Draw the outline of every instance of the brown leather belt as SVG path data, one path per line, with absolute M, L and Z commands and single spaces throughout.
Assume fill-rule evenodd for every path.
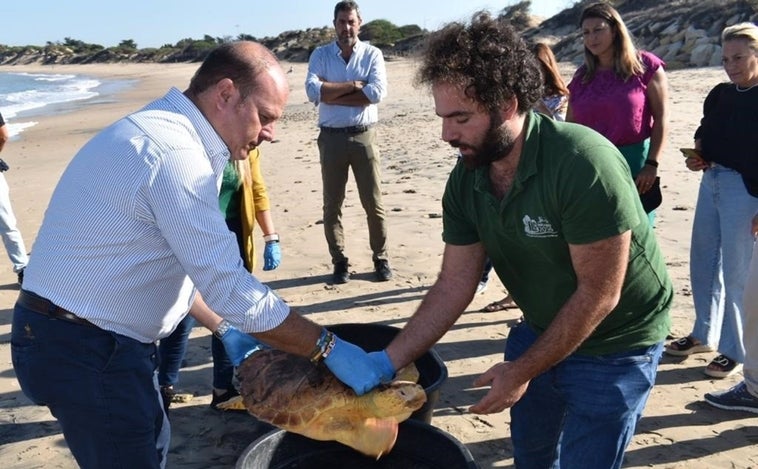
M 33 293 L 23 290 L 21 290 L 16 303 L 34 312 L 73 323 L 93 327 L 97 327 L 92 323 L 85 319 L 80 317 L 69 311 L 56 305 L 48 300 Z

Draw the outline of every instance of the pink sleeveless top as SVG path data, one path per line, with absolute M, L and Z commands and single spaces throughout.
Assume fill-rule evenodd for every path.
M 657 70 L 666 65 L 661 59 L 649 52 L 639 51 L 646 71 L 641 75 L 632 76 L 625 82 L 611 70 L 597 70 L 594 77 L 589 83 L 581 83 L 586 69 L 585 64 L 578 68 L 568 86 L 570 93 L 569 99 L 573 120 L 597 131 L 606 137 L 616 146 L 623 146 L 638 143 L 650 137 L 653 121 L 650 107 L 645 95 L 648 84 Z

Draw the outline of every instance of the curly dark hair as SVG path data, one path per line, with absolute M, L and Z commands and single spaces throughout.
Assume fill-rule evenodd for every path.
M 464 87 L 465 93 L 489 111 L 494 111 L 515 95 L 518 101 L 518 109 L 521 114 L 529 111 L 542 94 L 543 85 L 539 67 L 531 50 L 507 22 L 494 19 L 486 10 L 473 14 L 470 26 L 454 22 L 431 34 L 427 41 L 420 68 L 415 79 L 419 85 L 432 85 L 436 83 L 444 83 Z

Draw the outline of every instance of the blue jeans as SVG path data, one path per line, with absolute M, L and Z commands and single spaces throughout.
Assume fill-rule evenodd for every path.
M 164 468 L 169 445 L 170 427 L 162 406 L 155 373 L 157 365 L 156 347 L 98 328 L 50 318 L 17 305 L 14 309 L 11 337 L 11 355 L 16 376 L 24 394 L 37 405 L 46 405 L 62 427 L 64 437 L 79 466 L 85 469 L 116 468 Z
M 662 342 L 650 347 L 602 356 L 571 355 L 552 368 L 531 381 L 524 396 L 511 408 L 511 436 L 514 448 L 514 465 L 520 469 L 573 468 L 592 469 L 597 468 L 608 469 L 621 467 L 625 450 L 632 437 L 654 383 L 663 346 Z M 505 357 L 512 361 L 521 356 L 537 339 L 537 334 L 524 322 L 511 329 L 506 345 Z
M 744 345 L 746 352 L 743 373 L 744 371 L 744 380 L 748 389 L 753 395 L 758 396 L 758 243 L 754 245 L 750 269 L 746 283 L 744 294 L 745 331 L 754 331 L 744 336 Z
M 488 283 L 489 279 L 489 276 L 493 267 L 492 263 L 489 257 L 487 257 L 484 264 L 483 268 L 483 272 L 481 277 L 480 279 L 480 283 Z
M 187 315 L 170 335 L 160 340 L 158 349 L 160 360 L 158 371 L 158 381 L 160 386 L 173 386 L 178 383 L 179 371 L 186 352 L 190 333 L 196 322 L 191 316 Z M 213 388 L 229 390 L 233 388 L 234 367 L 228 356 L 221 340 L 212 335 L 211 349 L 213 360 Z
M 168 336 L 160 340 L 159 347 L 159 354 L 160 360 L 158 374 L 158 381 L 160 386 L 175 386 L 178 382 L 179 371 L 186 352 L 190 333 L 196 322 L 193 317 L 188 314 L 177 326 L 175 330 Z M 213 361 L 213 387 L 220 389 L 233 389 L 234 368 L 220 339 L 213 336 L 211 346 Z M 246 269 L 251 270 L 251 266 L 247 264 L 243 247 L 242 222 L 240 218 L 225 218 L 228 229 L 236 235 L 241 257 Z
M 196 321 L 192 316 L 187 315 L 177 326 L 173 332 L 168 336 L 160 339 L 158 350 L 159 359 L 158 376 L 158 382 L 160 386 L 175 386 L 178 382 L 179 371 L 187 348 L 189 336 Z
M 700 342 L 715 348 L 721 353 L 740 363 L 744 362 L 745 352 L 742 340 L 744 323 L 742 303 L 745 284 L 749 269 L 754 239 L 750 230 L 752 217 L 758 210 L 758 199 L 748 194 L 739 172 L 717 165 L 703 173 L 700 186 L 693 224 L 690 257 L 690 270 L 692 293 L 695 311 L 695 321 L 691 335 Z
M 222 341 L 215 336 L 212 336 L 211 348 L 213 361 L 213 388 L 228 390 L 234 388 L 233 380 L 234 374 L 234 367 L 225 349 Z

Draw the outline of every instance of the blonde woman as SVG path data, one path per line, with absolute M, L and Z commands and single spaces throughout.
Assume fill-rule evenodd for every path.
M 744 323 L 743 294 L 755 237 L 749 229 L 751 218 L 758 210 L 758 124 L 755 117 L 758 106 L 758 26 L 751 23 L 741 23 L 726 28 L 722 34 L 722 62 L 730 81 L 715 86 L 705 98 L 701 123 L 694 135 L 694 145 L 698 156 L 687 157 L 686 164 L 689 170 L 702 172 L 693 225 L 690 253 L 690 269 L 692 293 L 696 316 L 692 332 L 668 345 L 666 352 L 671 355 L 682 356 L 709 351 L 716 348 L 719 353 L 704 370 L 707 376 L 722 378 L 739 371 L 744 360 L 743 331 Z

